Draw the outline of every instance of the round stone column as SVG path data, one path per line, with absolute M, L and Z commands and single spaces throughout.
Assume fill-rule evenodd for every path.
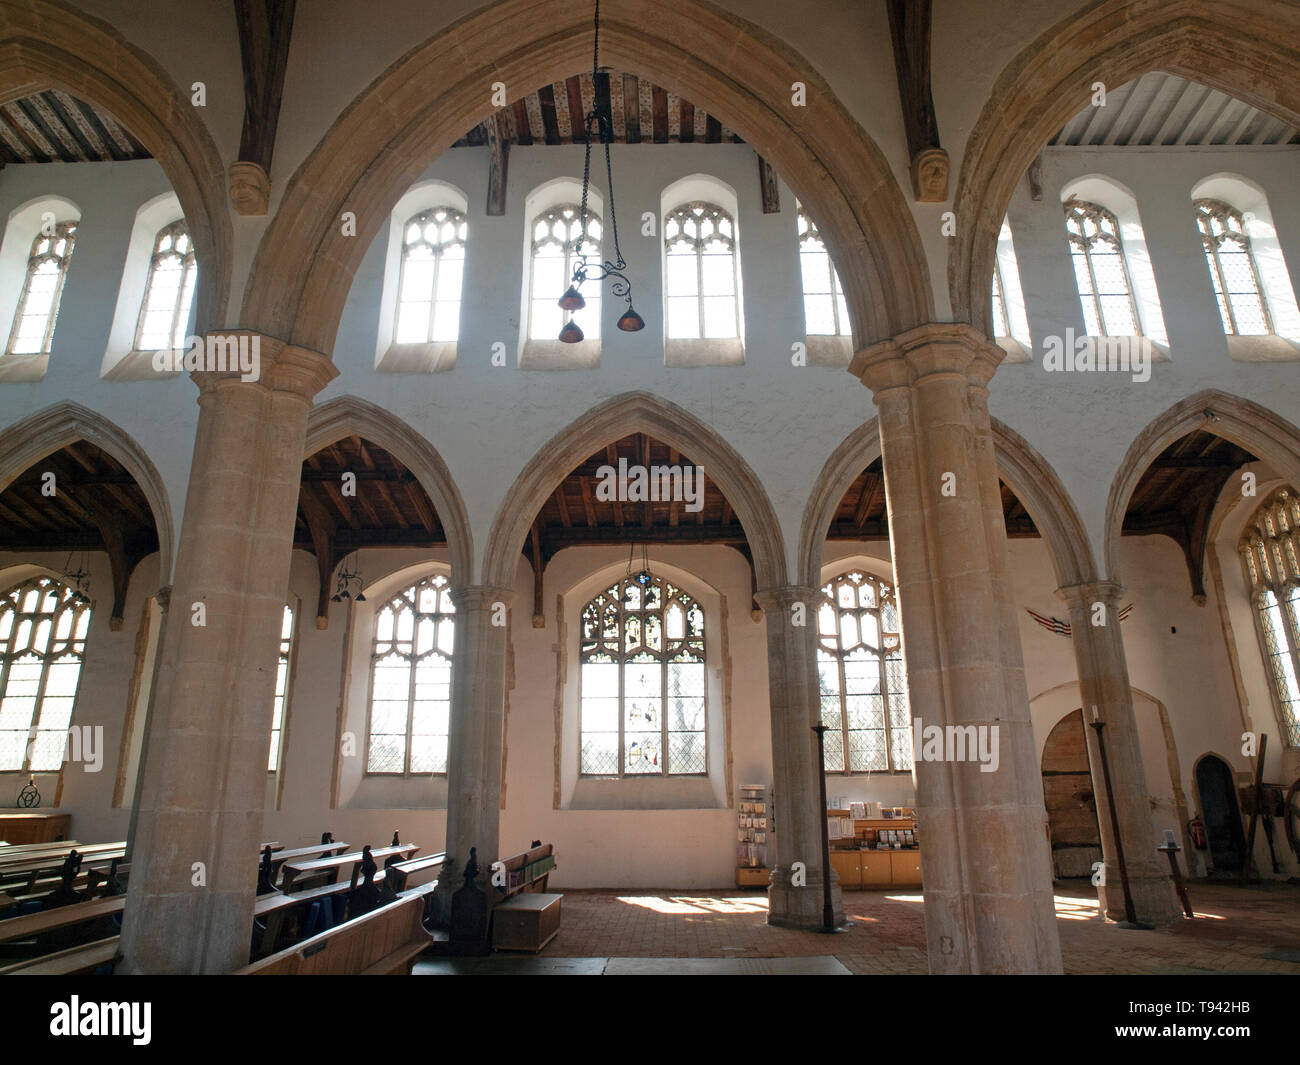
M 845 920 L 840 885 L 833 870 L 823 870 L 822 836 L 825 811 L 821 804 L 816 736 L 811 727 L 820 721 L 820 692 L 817 669 L 817 614 L 822 592 L 806 586 L 785 586 L 759 591 L 755 597 L 764 610 L 768 644 L 769 696 L 773 759 L 776 853 L 769 890 L 769 924 L 787 927 L 820 930 L 823 926 L 823 877 L 830 872 L 833 914 L 838 925 Z M 801 625 L 795 623 L 796 607 L 802 605 Z
M 1005 536 L 992 529 L 991 498 L 997 483 L 986 413 L 971 404 L 971 392 L 985 387 L 1002 354 L 969 326 L 933 323 L 859 352 L 850 368 L 873 392 L 878 410 L 891 540 L 914 732 L 920 732 L 914 771 L 922 855 L 928 955 L 932 973 L 1060 973 L 1061 961 L 1048 868 L 1043 806 L 1025 686 L 1007 619 Z M 927 737 L 937 728 L 940 744 L 937 751 Z
M 471 847 L 476 848 L 479 887 L 488 888 L 491 864 L 498 859 L 509 610 L 516 596 L 512 590 L 478 585 L 453 587 L 456 620 L 448 746 L 447 859 L 440 874 L 434 913 L 441 922 L 449 918 L 449 895 L 463 884 L 463 870 Z
M 1096 729 L 1092 727 L 1094 706 L 1104 724 L 1104 738 L 1130 889 L 1138 922 L 1166 925 L 1182 918 L 1182 910 L 1176 898 L 1165 859 L 1155 851 L 1159 838 L 1151 816 L 1151 808 L 1119 620 L 1121 586 L 1111 581 L 1098 581 L 1060 589 L 1056 592 L 1069 609 L 1096 808 L 1105 865 L 1105 882 L 1099 893 L 1108 919 L 1124 921 L 1125 905 Z
M 136 801 L 131 883 L 123 922 L 121 971 L 133 973 L 222 973 L 247 965 L 249 950 L 281 622 L 287 592 L 308 414 L 314 396 L 337 372 L 327 357 L 251 333 L 225 333 L 259 354 L 257 379 L 241 380 L 239 372 L 196 371 L 200 410 L 173 585 L 159 649 L 160 662 L 148 712 L 145 762 Z

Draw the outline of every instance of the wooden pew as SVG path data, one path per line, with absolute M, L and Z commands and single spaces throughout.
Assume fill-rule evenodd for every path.
M 286 861 L 303 861 L 332 856 L 345 853 L 349 845 L 345 842 L 336 842 L 328 844 L 320 844 L 280 851 L 272 854 L 272 870 L 277 873 Z
M 91 943 L 72 947 L 58 952 L 0 967 L 0 975 L 55 975 L 62 976 L 92 973 L 105 964 L 114 964 L 121 959 L 118 951 L 119 937 L 114 936 Z
M 125 895 L 118 895 L 11 918 L 0 922 L 0 944 L 31 938 L 50 931 L 122 913 L 125 907 Z
M 0 974 L 72 974 L 90 972 L 114 960 L 116 953 L 117 935 L 103 935 L 114 930 L 111 918 L 122 913 L 125 907 L 125 895 L 118 895 L 11 918 L 0 922 L 0 948 L 6 956 L 32 954 L 36 957 L 22 957 L 0 969 Z M 91 922 L 99 922 L 99 927 L 78 928 Z M 94 937 L 94 941 L 77 943 L 77 939 Z M 29 947 L 19 941 L 35 940 Z
M 6 883 L 6 889 L 13 893 L 14 886 L 25 895 L 35 892 L 42 873 L 51 874 L 59 871 L 70 852 L 52 852 L 48 855 L 0 866 L 0 882 Z M 97 865 L 109 866 L 114 858 L 121 859 L 125 854 L 125 843 L 93 845 L 83 851 L 78 847 L 77 852 L 82 858 L 82 870 Z
M 495 949 L 539 952 L 559 933 L 562 895 L 546 892 L 550 873 L 556 866 L 552 844 L 544 844 L 503 860 L 507 883 L 490 896 L 490 939 Z
M 284 863 L 281 890 L 291 892 L 294 884 L 323 875 L 329 877 L 330 884 L 336 882 L 342 870 L 358 868 L 362 860 L 362 853 L 358 851 L 326 858 L 305 861 L 299 860 Z M 370 853 L 377 864 L 382 864 L 383 860 L 393 854 L 399 854 L 406 858 L 414 857 L 420 849 L 418 845 L 404 844 L 374 849 Z
M 345 923 L 237 971 L 242 975 L 409 975 L 416 957 L 435 940 L 423 927 L 424 895 L 425 888 L 410 893 L 359 918 Z

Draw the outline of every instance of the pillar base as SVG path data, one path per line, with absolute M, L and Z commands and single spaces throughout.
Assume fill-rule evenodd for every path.
M 1129 884 L 1133 899 L 1135 915 L 1139 924 L 1163 928 L 1184 918 L 1184 914 L 1169 876 L 1130 876 Z M 1101 913 L 1109 921 L 1121 923 L 1126 921 L 1124 897 L 1118 870 L 1107 866 L 1106 883 L 1097 887 Z
M 769 893 L 769 914 L 767 923 L 774 926 L 808 931 L 822 931 L 824 927 L 824 907 L 822 881 L 816 870 L 807 871 L 806 882 L 803 886 L 791 886 L 789 870 L 773 869 Z M 846 924 L 841 889 L 837 877 L 832 870 L 831 889 L 831 900 L 835 928 Z

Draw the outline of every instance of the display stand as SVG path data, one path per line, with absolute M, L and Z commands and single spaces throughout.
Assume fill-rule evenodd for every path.
M 769 846 L 774 828 L 773 806 L 771 789 L 764 785 L 742 785 L 739 789 L 737 809 L 738 837 L 736 883 L 742 887 L 767 887 L 770 881 L 771 870 L 768 860 Z

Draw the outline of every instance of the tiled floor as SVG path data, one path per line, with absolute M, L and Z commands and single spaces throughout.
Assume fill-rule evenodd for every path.
M 720 970 L 739 973 L 780 967 L 753 963 L 759 959 L 799 959 L 798 971 L 839 972 L 836 961 L 851 973 L 926 973 L 923 908 L 920 892 L 845 892 L 844 899 L 849 928 L 832 936 L 774 928 L 766 925 L 766 898 L 761 892 L 731 891 L 715 892 L 565 891 L 561 931 L 539 957 L 499 955 L 472 963 L 420 962 L 416 972 L 658 972 L 654 959 L 730 959 Z M 1105 922 L 1099 915 L 1094 889 L 1057 884 L 1055 899 L 1065 970 L 1070 973 L 1180 973 L 1203 972 L 1300 973 L 1300 884 L 1273 883 L 1245 888 L 1194 882 L 1188 889 L 1197 918 L 1160 931 L 1126 930 Z

